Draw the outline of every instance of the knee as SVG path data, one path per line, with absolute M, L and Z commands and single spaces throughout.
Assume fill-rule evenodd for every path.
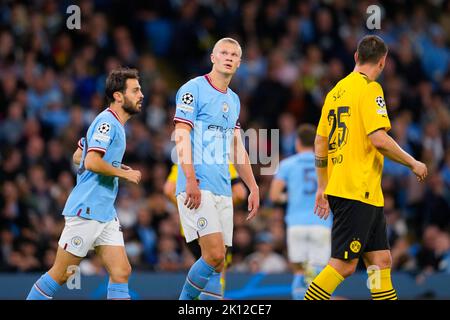
M 388 253 L 380 255 L 373 261 L 373 263 L 372 264 L 377 266 L 381 269 L 391 268 L 392 264 L 392 258 L 390 254 Z
M 337 260 L 339 261 L 330 261 L 330 266 L 334 268 L 343 278 L 346 278 L 352 275 L 356 270 L 357 265 L 357 261 L 347 262 L 341 261 Z
M 131 265 L 128 264 L 123 266 L 117 267 L 111 270 L 110 271 L 110 276 L 113 283 L 124 283 L 128 282 L 128 279 L 131 274 L 132 270 Z
M 216 271 L 220 271 L 223 265 L 223 263 L 225 259 L 225 252 L 220 250 L 214 250 L 216 251 L 209 252 L 204 255 L 203 256 L 204 260 L 210 265 L 216 268 Z
M 342 276 L 344 278 L 346 278 L 352 275 L 356 270 L 356 265 L 349 264 L 342 268 L 339 272 Z

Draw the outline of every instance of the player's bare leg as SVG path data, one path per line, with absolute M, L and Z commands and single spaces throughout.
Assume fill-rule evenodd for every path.
M 69 252 L 58 246 L 58 248 L 54 264 L 48 272 L 49 275 L 57 282 L 61 285 L 65 283 L 69 277 L 73 273 L 68 270 L 70 266 L 78 266 L 83 258 L 76 256 Z
M 202 294 L 202 299 L 222 299 L 222 291 L 220 283 L 220 273 L 223 268 L 225 256 L 225 247 L 222 233 L 213 233 L 200 237 L 199 242 L 202 251 L 202 255 L 193 265 L 189 271 L 182 291 L 179 298 L 181 300 L 194 300 Z
M 69 266 L 78 266 L 83 258 L 75 256 L 62 248 L 58 246 L 58 248 L 55 261 L 51 269 L 46 273 L 34 284 L 27 297 L 27 300 L 47 300 L 52 299 L 57 290 L 61 287 L 76 270 L 69 271 Z
M 222 233 L 212 233 L 199 238 L 199 243 L 201 248 L 202 254 L 203 259 L 209 264 L 214 267 L 216 272 L 221 272 L 223 268 L 224 264 L 226 248 L 224 244 Z
M 225 270 L 225 263 L 226 247 L 224 244 L 222 233 L 214 233 L 202 237 L 198 240 L 201 247 L 203 259 L 210 265 L 214 267 L 215 269 L 203 291 L 199 296 L 200 300 L 219 300 L 223 299 L 223 288 L 221 282 L 222 274 Z
M 130 296 L 128 290 L 128 279 L 131 273 L 132 269 L 127 256 L 124 246 L 116 246 L 102 245 L 97 247 L 96 248 L 96 252 L 100 257 L 106 269 L 110 276 L 108 287 L 108 293 L 107 298 L 117 300 L 121 299 L 124 300 L 129 300 Z

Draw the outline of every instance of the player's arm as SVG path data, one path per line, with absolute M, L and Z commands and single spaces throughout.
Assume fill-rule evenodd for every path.
M 374 81 L 368 85 L 362 101 L 363 105 L 359 110 L 360 111 L 366 133 L 374 146 L 381 153 L 389 158 L 410 168 L 416 175 L 418 180 L 421 181 L 427 176 L 427 167 L 421 162 L 417 161 L 400 147 L 387 133 L 391 126 L 387 111 L 387 107 L 385 103 L 383 91 L 380 85 Z
M 100 175 L 109 176 L 113 176 L 125 179 L 133 183 L 138 184 L 141 178 L 141 174 L 140 171 L 131 169 L 116 168 L 107 162 L 103 160 L 103 152 L 98 151 L 94 150 L 89 150 L 84 161 L 84 165 L 86 169 Z
M 83 150 L 78 146 L 74 153 L 73 154 L 72 159 L 74 164 L 78 166 L 80 164 L 82 156 L 82 152 Z
M 280 179 L 274 178 L 271 183 L 269 194 L 269 197 L 272 202 L 277 203 L 285 203 L 287 200 L 287 195 L 283 191 L 285 187 L 285 183 L 284 181 Z
M 328 183 L 328 138 L 321 135 L 317 133 L 315 140 L 314 148 L 315 152 L 315 164 L 317 177 L 318 187 L 316 194 L 316 198 L 315 203 L 314 212 L 321 218 L 327 219 L 330 211 L 328 202 L 325 193 L 324 193 Z
M 260 204 L 259 201 L 259 188 L 256 182 L 247 152 L 243 144 L 240 131 L 239 129 L 235 129 L 234 132 L 233 146 L 232 161 L 240 177 L 249 188 L 250 192 L 248 199 L 248 209 L 250 213 L 247 217 L 247 220 L 249 220 L 256 216 Z
M 80 164 L 82 156 L 84 146 L 85 142 L 85 138 L 83 137 L 79 139 L 77 144 L 77 148 L 73 154 L 72 159 L 74 164 L 78 166 Z
M 392 137 L 389 136 L 385 130 L 383 128 L 376 130 L 369 135 L 370 140 L 377 150 L 385 156 L 394 161 L 404 165 L 410 168 L 414 173 L 417 177 L 418 181 L 423 181 L 427 175 L 427 168 L 425 164 L 417 160 L 410 155 L 399 146 Z
M 201 194 L 196 177 L 194 167 L 193 165 L 192 150 L 190 134 L 192 127 L 188 124 L 181 122 L 177 122 L 175 125 L 175 140 L 177 153 L 179 162 L 184 174 L 186 178 L 186 199 L 184 204 L 190 209 L 196 209 L 200 206 L 201 200 Z

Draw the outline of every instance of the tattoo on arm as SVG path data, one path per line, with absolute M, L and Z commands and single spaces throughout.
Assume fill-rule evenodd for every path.
M 317 157 L 316 155 L 315 160 L 315 166 L 319 168 L 323 168 L 327 167 L 328 163 L 328 157 Z

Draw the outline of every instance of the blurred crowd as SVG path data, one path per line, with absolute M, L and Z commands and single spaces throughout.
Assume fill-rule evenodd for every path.
M 403 148 L 428 165 L 429 175 L 425 183 L 419 184 L 407 168 L 386 160 L 383 179 L 389 240 L 392 247 L 393 269 L 421 276 L 435 272 L 450 272 L 450 8 L 450 1 L 383 1 L 378 3 L 382 11 L 381 30 L 368 30 L 366 8 L 374 1 L 226 0 L 78 1 L 81 11 L 81 29 L 69 30 L 66 25 L 68 1 L 40 0 L 36 1 L 2 1 L 0 5 L 0 272 L 43 272 L 52 265 L 64 222 L 61 211 L 76 179 L 71 157 L 93 118 L 106 107 L 103 94 L 106 76 L 110 70 L 120 65 L 138 68 L 145 102 L 142 113 L 127 123 L 127 147 L 124 163 L 142 171 L 141 185 L 121 184 L 116 206 L 123 229 L 127 252 L 134 270 L 169 271 L 186 271 L 194 261 L 184 244 L 176 207 L 163 195 L 163 186 L 171 165 L 174 99 L 178 86 L 192 77 L 207 73 L 210 68 L 209 54 L 215 41 L 225 36 L 235 37 L 243 46 L 243 61 L 230 86 L 240 95 L 242 108 L 240 121 L 243 129 L 280 129 L 280 159 L 295 154 L 295 127 L 304 122 L 317 124 L 325 94 L 343 77 L 354 69 L 353 55 L 359 38 L 368 33 L 379 34 L 390 46 L 385 70 L 381 78 L 392 126 L 390 133 Z M 286 258 L 284 208 L 272 204 L 267 196 L 272 176 L 260 174 L 260 164 L 254 167 L 263 200 L 259 216 L 250 223 L 245 221 L 247 214 L 245 204 L 235 207 L 233 259 L 230 270 L 246 272 L 288 272 L 289 266 Z M 91 254 L 80 264 L 83 274 L 105 274 L 96 256 Z

